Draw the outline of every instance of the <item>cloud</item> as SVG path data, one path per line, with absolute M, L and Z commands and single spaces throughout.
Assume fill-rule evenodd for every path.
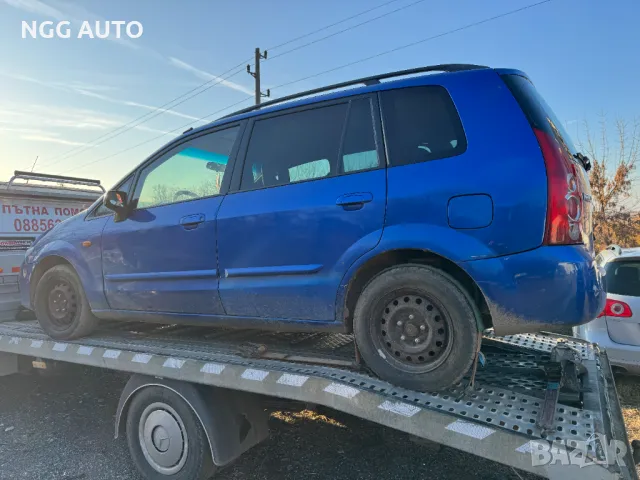
M 53 136 L 33 134 L 24 134 L 19 137 L 24 140 L 54 143 L 69 146 L 86 146 L 89 144 L 85 143 L 67 140 Z
M 61 107 L 46 105 L 24 105 L 0 105 L 0 132 L 6 132 L 30 135 L 29 139 L 34 140 L 33 136 L 40 137 L 38 141 L 48 141 L 70 145 L 69 140 L 60 141 L 60 134 L 55 130 L 86 132 L 92 131 L 103 132 L 114 129 L 128 122 L 129 118 L 113 115 L 107 115 L 87 109 L 79 109 L 71 107 Z M 131 128 L 139 131 L 172 136 L 176 134 L 168 131 L 143 125 L 136 125 Z
M 103 22 L 106 20 L 96 14 L 89 11 L 80 5 L 60 2 L 54 3 L 55 7 L 40 0 L 0 0 L 1 1 L 13 7 L 30 13 L 34 13 L 53 18 L 57 20 L 67 20 L 79 24 L 84 21 L 89 21 L 94 26 L 96 21 Z M 139 43 L 124 37 L 118 38 L 110 36 L 107 39 L 132 49 L 141 51 L 148 56 L 165 62 L 173 66 L 189 72 L 200 78 L 219 81 L 221 85 L 244 93 L 248 95 L 253 95 L 253 91 L 238 84 L 226 80 L 222 80 L 220 77 L 198 69 L 176 58 L 172 57 L 168 58 L 154 50 L 144 46 Z
M 187 119 L 196 120 L 200 120 L 200 118 L 186 114 L 181 113 L 176 111 L 139 103 L 137 102 L 126 101 L 122 103 L 125 105 L 137 107 L 155 111 L 161 111 L 165 113 Z
M 254 91 L 236 83 L 223 79 L 220 77 L 199 69 L 185 62 L 174 57 L 170 57 L 169 62 L 171 65 L 189 72 L 205 80 L 213 80 L 218 81 L 220 85 L 239 91 L 248 95 L 254 95 Z
M 0 72 L 0 75 L 15 79 L 21 81 L 32 83 L 49 88 L 90 97 L 114 104 L 130 107 L 140 108 L 150 111 L 161 111 L 164 113 L 178 117 L 193 120 L 198 120 L 200 118 L 169 109 L 162 108 L 137 102 L 119 99 L 103 94 L 106 92 L 114 89 L 110 87 L 101 85 L 88 85 L 77 82 L 68 83 L 40 80 L 26 75 L 4 72 Z
M 57 20 L 69 20 L 61 11 L 38 0 L 0 0 L 11 6 L 30 13 L 40 14 L 47 17 L 51 17 Z

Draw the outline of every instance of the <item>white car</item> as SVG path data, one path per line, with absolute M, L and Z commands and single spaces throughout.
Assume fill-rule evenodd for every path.
M 607 293 L 606 305 L 602 313 L 593 321 L 573 328 L 573 335 L 597 344 L 606 351 L 611 363 L 617 370 L 632 374 L 640 374 L 640 248 L 622 248 L 616 245 L 608 247 L 596 257 L 596 264 L 605 271 L 604 286 Z

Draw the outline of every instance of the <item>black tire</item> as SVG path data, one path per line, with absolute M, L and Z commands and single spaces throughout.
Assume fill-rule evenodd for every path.
M 454 385 L 461 380 L 472 364 L 477 346 L 479 331 L 477 324 L 477 310 L 460 284 L 447 274 L 433 267 L 409 265 L 389 269 L 379 274 L 368 283 L 358 300 L 354 314 L 354 332 L 357 344 L 363 359 L 370 369 L 382 379 L 399 386 L 420 391 L 438 391 Z
M 58 265 L 45 272 L 36 287 L 34 302 L 34 307 L 37 319 L 42 327 L 48 335 L 55 339 L 64 340 L 70 340 L 88 335 L 97 327 L 98 320 L 92 313 L 81 283 L 75 271 L 69 265 Z M 57 305 L 51 304 L 57 301 Z M 60 305 L 64 305 L 60 310 Z
M 130 453 L 136 466 L 144 478 L 148 480 L 207 480 L 215 474 L 216 468 L 212 460 L 210 448 L 203 427 L 191 407 L 178 395 L 172 391 L 165 388 L 152 386 L 145 388 L 135 395 L 130 404 L 127 415 L 126 432 Z M 180 428 L 180 435 L 169 436 L 169 443 L 175 445 L 176 440 L 182 440 L 180 461 L 168 463 L 174 466 L 168 468 L 163 474 L 153 466 L 147 458 L 143 449 L 147 449 L 147 456 L 154 445 L 144 446 L 144 442 L 141 438 L 141 419 L 148 417 L 149 408 L 154 412 L 165 412 Z M 161 436 L 169 431 L 163 430 Z M 185 439 L 187 447 L 184 449 Z

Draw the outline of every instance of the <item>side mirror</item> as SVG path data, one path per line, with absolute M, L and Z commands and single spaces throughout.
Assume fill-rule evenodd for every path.
M 126 192 L 113 190 L 114 191 L 108 191 L 105 195 L 103 203 L 105 207 L 115 212 L 115 221 L 118 222 L 126 219 L 128 208 L 127 196 Z

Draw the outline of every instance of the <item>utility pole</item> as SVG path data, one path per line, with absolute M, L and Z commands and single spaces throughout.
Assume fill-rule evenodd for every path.
M 247 72 L 254 77 L 255 81 L 255 104 L 258 105 L 261 103 L 261 97 L 270 97 L 270 90 L 268 89 L 266 94 L 262 93 L 260 84 L 261 80 L 260 65 L 260 59 L 267 59 L 267 53 L 266 49 L 263 53 L 260 52 L 260 48 L 255 48 L 255 70 L 253 73 L 251 70 L 251 65 L 247 64 Z

